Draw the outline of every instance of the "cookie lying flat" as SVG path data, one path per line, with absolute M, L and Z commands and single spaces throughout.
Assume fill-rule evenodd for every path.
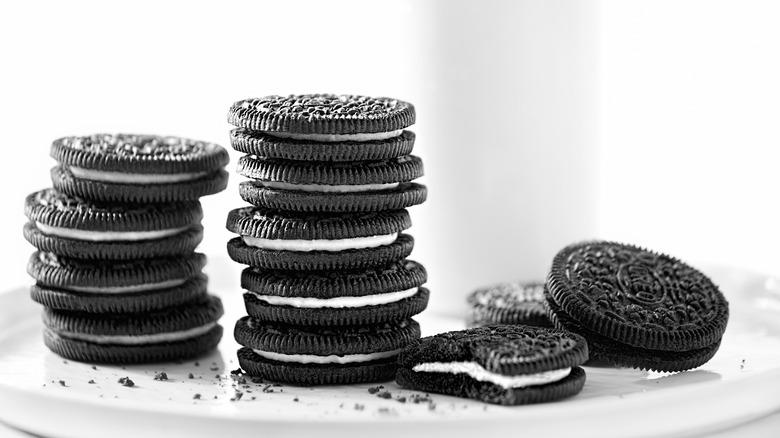
M 202 299 L 207 293 L 207 279 L 205 275 L 199 274 L 180 285 L 167 288 L 136 292 L 114 293 L 78 292 L 40 285 L 33 285 L 30 290 L 31 299 L 36 302 L 46 307 L 57 310 L 91 313 L 139 313 L 163 309 L 177 306 Z
M 396 357 L 402 349 L 419 338 L 420 334 L 419 324 L 412 320 L 368 326 L 352 326 L 339 329 L 323 327 L 310 328 L 278 324 L 262 323 L 247 316 L 237 321 L 234 334 L 236 341 L 243 346 L 238 352 L 239 364 L 248 374 L 270 380 L 302 385 L 344 384 L 391 380 L 396 370 Z
M 475 290 L 467 298 L 467 302 L 471 306 L 470 325 L 479 326 L 501 324 L 517 324 L 549 327 L 553 326 L 547 315 L 547 311 L 544 301 L 544 284 L 529 282 L 507 282 Z
M 427 305 L 429 293 L 422 285 L 427 279 L 427 274 L 423 266 L 416 262 L 405 260 L 385 267 L 361 271 L 273 271 L 248 268 L 242 273 L 241 284 L 246 290 L 244 297 L 247 313 L 261 321 L 310 326 L 334 326 L 375 324 L 406 319 L 423 311 Z
M 271 134 L 253 131 L 243 128 L 238 128 L 230 131 L 231 145 L 235 150 L 251 155 L 276 159 L 299 161 L 328 161 L 339 162 L 384 160 L 410 154 L 413 149 L 416 134 L 410 131 L 403 131 L 398 136 L 382 140 L 368 141 L 342 141 L 338 142 L 298 140 L 286 138 L 275 137 Z
M 41 251 L 82 259 L 104 259 L 119 260 L 173 256 L 191 253 L 202 240 L 202 210 L 198 201 L 158 204 L 134 205 L 122 204 L 97 204 L 64 194 L 53 189 L 46 189 L 30 194 L 25 201 L 25 213 L 30 221 L 24 226 L 24 237 Z
M 399 367 L 396 378 L 397 383 L 406 388 L 476 399 L 484 402 L 507 405 L 515 405 L 553 401 L 577 394 L 583 387 L 586 373 L 578 366 L 588 359 L 588 347 L 584 339 L 578 335 L 555 329 L 516 325 L 499 325 L 445 333 L 425 338 L 405 349 L 399 356 Z
M 70 195 L 97 201 L 138 203 L 195 200 L 202 196 L 217 193 L 226 187 L 228 176 L 223 168 L 229 160 L 226 150 L 216 144 L 175 137 L 122 134 L 97 134 L 89 136 L 60 138 L 52 143 L 51 154 L 61 165 L 52 169 L 52 181 L 55 188 Z
M 390 264 L 408 256 L 413 247 L 413 238 L 400 232 L 412 225 L 407 211 L 401 210 L 359 214 L 321 215 L 287 212 L 283 214 L 258 207 L 246 207 L 232 210 L 228 216 L 226 225 L 228 230 L 241 236 L 228 241 L 228 252 L 231 258 L 240 263 L 265 269 L 280 270 L 321 270 L 362 269 Z
M 172 288 L 183 284 L 200 273 L 206 262 L 205 255 L 198 253 L 172 258 L 143 259 L 128 261 L 87 261 L 57 256 L 51 253 L 35 252 L 30 258 L 26 270 L 36 281 L 37 285 L 47 288 L 84 293 L 111 294 L 137 293 Z
M 400 136 L 403 129 L 415 123 L 415 111 L 413 105 L 400 100 L 383 97 L 371 97 L 351 95 L 313 94 L 307 95 L 274 96 L 241 100 L 232 105 L 228 114 L 228 122 L 235 126 L 253 131 L 260 131 L 275 137 L 318 142 L 379 141 Z
M 424 186 L 409 182 L 423 175 L 422 161 L 418 157 L 407 155 L 382 161 L 346 162 L 341 163 L 288 161 L 247 156 L 239 159 L 238 172 L 242 175 L 256 180 L 242 184 L 240 192 L 243 199 L 255 205 L 274 209 L 309 212 L 353 212 L 376 211 L 406 208 L 424 202 L 428 193 Z
M 45 326 L 44 341 L 48 348 L 60 356 L 77 361 L 127 364 L 165 361 L 195 357 L 213 350 L 221 338 L 223 330 L 217 322 L 223 313 L 221 301 L 217 297 L 209 296 L 201 300 L 185 305 L 160 311 L 133 315 L 93 315 L 45 309 L 43 318 Z
M 547 282 L 546 298 L 553 322 L 558 326 L 580 334 L 588 340 L 592 359 L 597 362 L 660 371 L 680 371 L 697 367 L 707 362 L 716 353 L 728 321 L 729 310 L 727 301 L 716 285 L 701 272 L 672 257 L 633 246 L 611 242 L 585 242 L 566 247 L 555 256 Z

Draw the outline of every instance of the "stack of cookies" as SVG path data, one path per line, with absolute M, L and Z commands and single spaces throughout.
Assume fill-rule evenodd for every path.
M 345 95 L 287 95 L 237 101 L 229 111 L 228 122 L 238 127 L 231 132 L 232 147 L 246 154 L 238 163 L 238 173 L 251 179 L 240 184 L 240 196 L 251 205 L 229 212 L 226 228 L 240 236 L 227 243 L 231 259 L 250 266 L 243 271 L 241 281 L 248 315 L 236 323 L 235 338 L 242 346 L 237 355 L 244 371 L 268 379 L 299 384 L 337 384 L 389 380 L 394 376 L 398 351 L 420 337 L 419 326 L 411 317 L 426 309 L 429 293 L 423 286 L 428 276 L 420 263 L 405 259 L 412 252 L 414 238 L 402 232 L 412 225 L 406 208 L 424 202 L 427 188 L 411 181 L 423 175 L 422 160 L 410 154 L 416 136 L 405 129 L 416 121 L 413 105 L 396 99 Z
M 32 299 L 44 306 L 44 341 L 48 348 L 65 358 L 82 361 L 112 363 L 135 363 L 179 359 L 200 355 L 214 348 L 222 337 L 222 328 L 217 322 L 222 314 L 221 300 L 207 293 L 207 280 L 202 270 L 206 262 L 205 256 L 194 251 L 203 237 L 202 212 L 199 197 L 219 192 L 226 187 L 228 175 L 223 168 L 228 162 L 227 151 L 215 144 L 173 137 L 103 134 L 59 139 L 52 144 L 51 154 L 60 163 L 51 172 L 53 187 L 30 194 L 25 200 L 25 213 L 30 221 L 24 226 L 24 237 L 38 249 L 30 259 L 27 270 L 37 283 L 31 289 Z

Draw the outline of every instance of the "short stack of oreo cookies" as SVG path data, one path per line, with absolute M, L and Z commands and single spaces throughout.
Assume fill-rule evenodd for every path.
M 53 187 L 30 194 L 25 201 L 25 213 L 29 220 L 24 229 L 24 237 L 38 249 L 30 258 L 27 270 L 37 283 L 31 288 L 31 298 L 44 306 L 44 342 L 51 350 L 65 358 L 87 362 L 124 363 L 152 362 L 197 356 L 213 349 L 222 337 L 222 327 L 217 323 L 222 313 L 221 300 L 207 293 L 207 277 L 201 272 L 206 262 L 205 256 L 195 251 L 203 236 L 200 197 L 219 192 L 225 188 L 228 176 L 223 168 L 228 162 L 227 151 L 215 144 L 181 138 L 116 134 L 60 138 L 52 144 L 51 154 L 60 164 L 52 170 Z
M 238 101 L 230 108 L 228 122 L 238 127 L 230 132 L 233 149 L 247 154 L 238 161 L 238 173 L 251 179 L 240 184 L 240 196 L 253 206 L 235 209 L 228 214 L 227 228 L 240 236 L 228 241 L 228 251 L 232 259 L 247 266 L 241 278 L 247 315 L 236 323 L 235 338 L 242 346 L 237 355 L 245 372 L 273 380 L 307 385 L 336 384 L 390 380 L 394 377 L 398 352 L 420 337 L 419 326 L 411 317 L 426 309 L 429 293 L 423 286 L 428 276 L 423 266 L 406 258 L 412 251 L 414 240 L 402 232 L 412 225 L 406 208 L 424 202 L 427 192 L 424 186 L 411 181 L 423 175 L 422 160 L 410 154 L 416 136 L 405 129 L 415 122 L 414 106 L 401 100 L 347 95 L 302 95 L 282 97 L 276 96 Z

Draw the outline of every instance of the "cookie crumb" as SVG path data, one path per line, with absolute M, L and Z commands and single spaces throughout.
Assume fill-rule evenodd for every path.
M 392 394 L 388 391 L 384 391 L 382 392 L 377 394 L 377 397 L 385 399 L 390 399 L 392 398 Z
M 91 369 L 96 370 L 97 370 L 97 369 L 96 365 L 92 365 L 91 368 Z
M 197 362 L 194 362 L 194 366 L 198 367 L 200 366 L 199 362 L 195 361 Z
M 192 373 L 188 373 L 188 378 L 190 379 L 194 379 L 194 374 Z
M 363 411 L 365 407 L 363 404 L 358 404 L 357 402 L 354 406 L 354 409 L 357 411 Z
M 199 400 L 201 399 L 201 395 L 200 393 L 196 393 L 193 395 L 193 399 L 195 400 Z
M 740 370 L 744 370 L 745 366 L 746 359 L 744 357 L 741 361 L 740 366 Z
M 96 384 L 96 382 L 92 379 L 91 379 L 86 383 L 91 384 Z
M 129 387 L 134 387 L 135 385 L 135 383 L 128 377 L 122 377 L 118 379 L 118 384 L 119 382 L 122 386 Z
M 211 372 L 212 371 L 219 371 L 219 367 L 217 367 L 213 366 L 209 368 Z
M 296 398 L 293 398 L 293 402 L 299 402 L 299 401 L 298 397 L 294 397 Z
M 169 380 L 167 373 L 163 372 L 159 372 L 154 375 L 154 380 L 157 381 L 165 381 Z
M 63 380 L 59 380 L 58 383 L 63 387 L 67 387 L 66 382 Z
M 402 396 L 400 396 L 396 398 L 396 402 L 397 401 L 401 403 L 406 403 L 407 400 L 406 397 Z
M 243 396 L 243 392 L 236 390 L 235 393 L 234 397 L 229 400 L 232 401 L 234 401 L 233 402 L 241 400 L 241 399 Z
M 232 375 L 239 375 L 243 374 L 243 370 L 240 368 L 236 368 L 238 369 L 231 370 L 230 373 Z

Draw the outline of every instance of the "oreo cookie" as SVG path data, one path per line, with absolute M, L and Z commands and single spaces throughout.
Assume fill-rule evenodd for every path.
M 30 258 L 26 270 L 36 281 L 37 285 L 49 289 L 59 289 L 74 292 L 104 294 L 120 294 L 144 292 L 172 288 L 183 284 L 200 273 L 206 262 L 205 256 L 197 252 L 186 256 L 126 261 L 88 261 L 64 257 L 44 252 L 35 252 Z
M 202 240 L 203 230 L 200 224 L 203 214 L 198 201 L 158 204 L 135 205 L 131 204 L 97 204 L 50 189 L 45 189 L 29 195 L 25 201 L 25 213 L 30 221 L 24 227 L 24 237 L 39 250 L 80 259 L 104 259 L 121 260 L 185 255 L 191 253 Z
M 228 114 L 228 122 L 235 126 L 253 131 L 260 131 L 275 137 L 321 142 L 365 141 L 379 141 L 399 136 L 403 129 L 415 123 L 415 110 L 412 104 L 392 98 L 326 94 L 311 94 L 307 95 L 271 96 L 243 100 L 233 103 Z
M 427 274 L 423 266 L 416 262 L 405 260 L 380 268 L 361 271 L 275 271 L 247 268 L 242 273 L 241 284 L 246 290 L 244 297 L 247 313 L 260 321 L 309 326 L 335 326 L 376 324 L 407 319 L 423 311 L 427 305 L 429 293 L 426 288 L 421 287 L 427 279 Z
M 138 313 L 152 311 L 177 306 L 202 299 L 207 293 L 207 279 L 205 275 L 198 274 L 180 285 L 167 288 L 136 292 L 122 293 L 111 293 L 77 292 L 58 288 L 39 285 L 33 285 L 30 290 L 31 299 L 36 302 L 48 308 L 67 311 L 101 314 L 103 313 L 114 314 Z
M 343 162 L 385 160 L 409 154 L 413 150 L 415 138 L 414 132 L 405 130 L 395 137 L 382 140 L 368 141 L 345 141 L 335 142 L 298 140 L 276 137 L 272 135 L 241 128 L 230 131 L 231 146 L 236 150 L 248 154 L 266 158 L 297 161 Z
M 196 302 L 159 311 L 140 314 L 100 315 L 45 309 L 43 317 L 45 327 L 44 340 L 47 347 L 60 356 L 76 361 L 125 364 L 169 361 L 199 356 L 214 349 L 221 338 L 223 329 L 217 322 L 223 313 L 221 301 L 216 296 L 208 296 Z
M 517 325 L 498 325 L 445 333 L 425 338 L 407 348 L 399 355 L 396 382 L 403 387 L 422 391 L 439 393 L 474 399 L 489 403 L 508 405 L 515 405 L 553 401 L 572 396 L 581 391 L 585 381 L 585 372 L 579 366 L 588 359 L 588 346 L 584 339 L 578 335 L 555 329 Z
M 226 226 L 228 230 L 241 236 L 228 241 L 228 252 L 231 258 L 237 262 L 264 269 L 283 270 L 321 270 L 362 269 L 385 265 L 402 259 L 409 255 L 413 247 L 413 238 L 400 233 L 412 225 L 406 210 L 399 210 L 359 214 L 322 215 L 288 212 L 283 213 L 256 207 L 245 207 L 233 210 L 229 213 Z
M 353 326 L 340 328 L 318 327 L 309 327 L 264 323 L 248 317 L 243 317 L 236 323 L 234 335 L 237 342 L 243 346 L 238 352 L 239 364 L 248 374 L 270 380 L 301 385 L 347 384 L 391 380 L 397 368 L 396 357 L 401 350 L 420 337 L 419 325 L 412 320 L 366 326 Z
M 239 159 L 238 173 L 256 180 L 242 184 L 240 192 L 243 199 L 255 205 L 273 209 L 309 212 L 353 212 L 376 211 L 405 208 L 425 202 L 427 191 L 423 185 L 409 182 L 423 175 L 422 161 L 417 157 L 409 155 L 383 161 L 374 161 L 338 163 L 285 161 L 246 156 Z
M 596 241 L 573 244 L 560 251 L 555 257 L 547 280 L 546 299 L 552 320 L 557 326 L 581 334 L 589 341 L 593 362 L 661 371 L 681 371 L 697 367 L 707 362 L 716 352 L 727 325 L 729 313 L 728 303 L 718 288 L 706 275 L 673 257 L 634 246 L 612 242 Z
M 547 309 L 545 305 L 544 290 L 544 283 L 528 282 L 519 282 L 515 281 L 496 284 L 491 286 L 478 289 L 474 291 L 467 297 L 467 301 L 471 308 L 469 324 L 473 326 L 480 326 L 502 324 L 517 324 L 547 327 L 553 327 L 547 315 Z
M 223 168 L 229 160 L 227 153 L 220 145 L 176 137 L 123 134 L 96 134 L 89 136 L 60 138 L 52 143 L 51 154 L 61 165 L 52 169 L 51 175 L 54 188 L 70 195 L 96 201 L 138 203 L 195 200 L 202 196 L 216 193 L 226 188 L 228 176 Z

